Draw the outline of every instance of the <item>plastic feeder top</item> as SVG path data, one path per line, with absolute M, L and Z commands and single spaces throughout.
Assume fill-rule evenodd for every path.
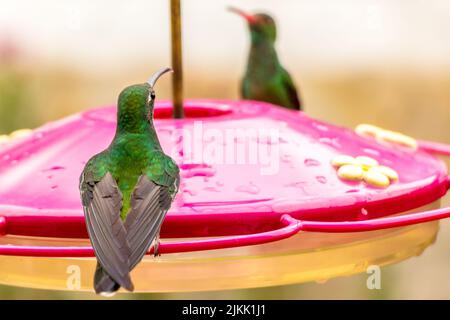
M 450 187 L 445 163 L 421 149 L 413 150 L 400 145 L 380 143 L 373 139 L 360 136 L 353 131 L 313 119 L 301 112 L 294 112 L 261 102 L 246 101 L 192 100 L 185 103 L 186 119 L 176 120 L 171 118 L 171 103 L 158 102 L 155 109 L 155 126 L 164 151 L 179 163 L 182 178 L 180 190 L 164 222 L 161 233 L 160 258 L 148 257 L 148 263 L 198 257 L 218 257 L 223 253 L 228 256 L 238 252 L 240 256 L 255 254 L 262 256 L 283 250 L 283 242 L 291 251 L 296 249 L 291 239 L 300 237 L 299 231 L 326 232 L 361 232 L 371 239 L 370 231 L 430 221 L 449 216 L 449 209 L 437 209 L 439 200 Z M 0 235 L 0 256 L 45 257 L 73 258 L 94 256 L 87 237 L 78 187 L 79 176 L 87 160 L 108 146 L 115 132 L 116 107 L 107 107 L 77 114 L 34 130 L 30 135 L 0 146 Z M 167 289 L 158 287 L 146 288 L 142 290 L 184 290 L 168 284 Z M 328 235 L 327 245 L 342 238 Z M 398 214 L 425 209 L 434 210 L 405 215 Z M 427 246 L 435 234 L 435 230 L 428 235 Z M 298 281 L 283 279 L 269 284 Z M 239 287 L 221 284 L 217 288 Z M 247 286 L 265 285 L 260 281 Z

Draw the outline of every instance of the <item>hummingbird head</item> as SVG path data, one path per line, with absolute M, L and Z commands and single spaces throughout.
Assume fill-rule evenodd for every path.
M 153 115 L 154 103 L 156 96 L 154 87 L 158 79 L 165 73 L 174 71 L 172 69 L 166 67 L 158 71 L 151 76 L 146 83 L 138 84 L 127 87 L 120 92 L 118 103 L 118 128 L 123 129 L 129 132 L 138 132 L 145 129 L 146 125 L 153 120 Z
M 149 90 L 148 103 L 151 107 L 153 110 L 154 101 L 156 97 L 154 89 L 154 87 L 158 79 L 164 74 L 168 72 L 173 72 L 173 69 L 169 67 L 166 67 L 159 70 L 152 75 L 148 80 L 146 84 L 150 85 L 149 86 Z
M 229 7 L 229 11 L 233 12 L 239 15 L 244 18 L 247 22 L 251 32 L 252 36 L 261 37 L 269 40 L 274 43 L 276 39 L 276 25 L 274 19 L 269 15 L 264 13 L 250 14 L 242 10 L 233 7 Z

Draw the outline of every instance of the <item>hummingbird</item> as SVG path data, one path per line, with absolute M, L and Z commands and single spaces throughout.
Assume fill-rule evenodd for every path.
M 133 292 L 134 286 L 130 277 L 130 272 L 142 259 L 153 243 L 155 255 L 158 255 L 159 235 L 161 226 L 179 187 L 179 169 L 175 162 L 163 152 L 153 124 L 153 115 L 155 96 L 154 85 L 161 75 L 172 70 L 168 68 L 164 68 L 154 74 L 147 82 L 126 87 L 120 94 L 118 100 L 117 123 L 115 135 L 108 148 L 92 157 L 86 164 L 80 178 L 80 192 L 88 234 L 97 258 L 97 265 L 94 278 L 95 293 L 107 296 L 113 295 L 121 287 Z
M 242 98 L 269 102 L 289 109 L 298 110 L 302 110 L 302 105 L 297 92 L 296 88 L 290 75 L 283 67 L 280 63 L 278 57 L 275 47 L 276 35 L 276 25 L 274 19 L 266 13 L 260 13 L 252 15 L 231 6 L 229 10 L 241 16 L 246 20 L 250 30 L 251 40 L 250 52 L 248 58 L 247 68 L 243 79 L 241 83 L 241 94 Z

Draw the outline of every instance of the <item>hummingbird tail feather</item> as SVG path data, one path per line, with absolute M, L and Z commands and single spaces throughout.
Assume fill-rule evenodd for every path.
M 98 262 L 94 278 L 94 288 L 96 293 L 102 295 L 107 296 L 111 296 L 115 294 L 115 292 L 119 290 L 121 286 L 103 269 Z M 127 283 L 126 289 L 130 291 L 134 291 L 134 287 L 130 280 L 129 284 Z

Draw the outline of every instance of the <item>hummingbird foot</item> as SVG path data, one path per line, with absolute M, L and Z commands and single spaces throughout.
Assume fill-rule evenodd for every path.
M 159 252 L 160 239 L 159 232 L 155 239 L 154 244 L 154 257 L 161 256 L 161 254 Z

